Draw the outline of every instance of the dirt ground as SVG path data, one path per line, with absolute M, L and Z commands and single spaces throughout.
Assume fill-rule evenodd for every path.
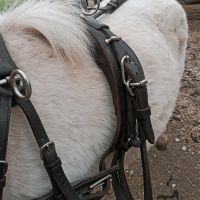
M 149 153 L 150 167 L 151 171 L 154 200 L 200 200 L 200 5 L 194 5 L 185 7 L 188 16 L 189 24 L 189 39 L 187 51 L 186 66 L 182 81 L 182 85 L 178 99 L 176 108 L 167 126 L 167 130 L 165 134 L 168 136 L 169 142 L 166 150 L 160 151 L 155 147 L 152 148 Z M 143 200 L 143 189 L 142 174 L 140 160 L 137 160 L 127 172 L 127 175 L 129 180 L 129 184 L 135 200 Z M 115 199 L 110 191 L 106 199 Z

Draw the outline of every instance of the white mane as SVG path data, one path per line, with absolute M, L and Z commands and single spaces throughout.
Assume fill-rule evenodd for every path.
M 80 10 L 69 1 L 58 0 L 54 1 L 50 0 L 44 0 L 40 1 L 36 0 L 29 0 L 21 4 L 16 4 L 5 10 L 3 15 L 1 17 L 1 33 L 13 32 L 17 29 L 25 29 L 30 31 L 37 32 L 43 36 L 50 44 L 53 48 L 56 54 L 60 54 L 68 59 L 76 59 L 89 54 L 88 48 L 89 42 L 86 32 L 86 28 L 84 23 L 80 19 Z

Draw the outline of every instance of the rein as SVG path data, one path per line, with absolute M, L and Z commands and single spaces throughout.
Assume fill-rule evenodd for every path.
M 31 87 L 27 78 L 23 72 L 19 70 L 13 61 L 8 52 L 2 37 L 0 35 L 0 131 L 0 200 L 3 200 L 3 189 L 6 183 L 6 172 L 8 168 L 8 164 L 6 161 L 6 154 L 11 108 L 13 106 L 19 106 L 24 113 L 28 121 L 40 150 L 40 156 L 51 182 L 52 190 L 47 194 L 34 200 L 99 200 L 106 194 L 112 184 L 117 200 L 133 200 L 126 178 L 124 170 L 124 161 L 125 153 L 132 147 L 140 148 L 142 161 L 144 185 L 144 200 L 153 200 L 149 168 L 146 145 L 146 140 L 152 144 L 154 141 L 154 135 L 150 119 L 150 108 L 148 104 L 148 98 L 146 85 L 146 81 L 142 67 L 137 57 L 130 47 L 119 37 L 115 35 L 110 31 L 108 26 L 92 18 L 84 17 L 83 21 L 87 24 L 89 33 L 93 40 L 95 48 L 95 60 L 97 64 L 103 71 L 108 81 L 111 90 L 117 118 L 117 127 L 114 139 L 112 145 L 101 158 L 99 166 L 99 173 L 78 182 L 71 184 L 67 178 L 63 170 L 61 161 L 57 154 L 54 142 L 50 141 L 37 112 L 29 99 L 31 95 Z M 112 161 L 108 168 L 106 164 L 106 157 L 113 153 Z

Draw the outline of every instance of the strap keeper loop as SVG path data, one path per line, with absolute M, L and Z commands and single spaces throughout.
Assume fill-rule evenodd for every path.
M 149 119 L 150 115 L 151 115 L 151 111 L 150 107 L 148 107 L 144 109 L 137 109 L 136 112 L 137 119 L 146 120 L 144 119 Z
M 56 170 L 60 167 L 62 163 L 59 157 L 52 163 L 44 166 L 47 168 L 52 172 Z

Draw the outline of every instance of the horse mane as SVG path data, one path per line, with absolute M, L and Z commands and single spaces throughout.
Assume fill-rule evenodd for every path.
M 87 36 L 87 30 L 86 26 L 80 17 L 80 11 L 76 5 L 69 0 L 29 0 L 24 2 L 15 4 L 7 9 L 3 11 L 0 20 L 0 30 L 3 35 L 10 31 L 14 33 L 17 27 L 19 28 L 30 31 L 38 37 L 38 33 L 48 42 L 53 49 L 56 55 L 60 55 L 65 58 L 71 61 L 78 58 L 89 56 L 91 47 L 90 42 Z

